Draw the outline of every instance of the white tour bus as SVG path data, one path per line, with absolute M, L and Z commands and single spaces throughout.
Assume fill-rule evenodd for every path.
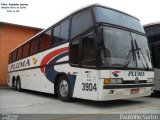
M 151 55 L 153 63 L 154 71 L 154 81 L 155 85 L 154 88 L 154 92 L 160 92 L 160 23 L 150 23 L 152 24 L 148 24 L 144 26 L 145 31 L 148 38 L 149 45 L 151 49 L 151 53 L 152 53 Z
M 100 101 L 130 98 L 134 97 L 147 96 L 151 94 L 154 85 L 153 80 L 154 75 L 150 57 L 150 53 L 145 33 L 140 21 L 136 18 L 123 12 L 110 8 L 98 5 L 92 5 L 75 12 L 49 28 L 41 32 L 10 52 L 9 56 L 8 75 L 8 84 L 17 90 L 25 89 L 39 91 L 49 93 L 58 94 L 59 98 L 64 101 L 68 101 L 72 98 L 79 98 Z

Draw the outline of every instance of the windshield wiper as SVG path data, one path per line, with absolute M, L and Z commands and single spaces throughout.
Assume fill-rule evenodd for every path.
M 131 51 L 130 49 L 124 63 L 125 67 L 128 67 L 129 63 L 130 65 L 131 60 L 131 56 L 133 56 L 133 61 L 135 61 L 135 65 L 137 68 L 138 63 L 137 65 L 137 57 L 141 62 L 142 64 L 145 69 L 149 69 L 146 58 L 145 57 L 141 49 L 142 48 L 139 48 L 136 40 L 132 41 L 134 40 L 131 40 Z M 141 54 L 145 62 L 146 66 L 144 64 L 140 56 L 140 54 Z M 135 44 L 135 48 L 134 46 Z
M 142 65 L 144 66 L 144 68 L 149 69 L 149 67 L 147 63 L 147 61 L 142 51 L 141 48 L 138 47 L 137 41 L 134 39 L 134 42 L 135 42 L 135 47 L 137 48 L 135 50 L 137 51 L 138 57 L 139 60 L 141 60 Z M 145 66 L 144 63 L 142 61 L 141 57 L 140 57 L 140 52 L 144 60 L 146 65 L 146 67 Z M 147 68 L 146 67 L 147 67 Z
M 124 64 L 126 68 L 127 68 L 129 64 L 131 61 L 131 55 L 133 58 L 133 62 L 134 60 L 136 65 L 135 65 L 137 68 L 137 64 L 136 53 L 135 52 L 133 40 L 131 40 L 131 51 L 130 49 L 125 60 Z

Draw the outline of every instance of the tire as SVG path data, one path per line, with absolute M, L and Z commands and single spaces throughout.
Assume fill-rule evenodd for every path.
M 20 92 L 21 92 L 22 88 L 21 90 L 21 82 L 19 76 L 17 79 L 16 86 L 16 90 Z
M 16 84 L 17 84 L 16 80 L 13 80 L 13 89 L 17 90 Z
M 59 99 L 63 101 L 68 102 L 72 100 L 71 93 L 71 88 L 68 80 L 66 76 L 61 76 L 58 81 L 57 91 Z

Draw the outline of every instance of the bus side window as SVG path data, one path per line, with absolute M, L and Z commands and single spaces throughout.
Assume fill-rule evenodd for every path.
M 89 66 L 96 66 L 96 53 L 94 41 L 94 37 L 93 33 L 91 33 L 87 35 L 82 38 L 82 65 Z
M 159 60 L 160 56 L 159 58 L 160 52 L 160 45 L 154 44 L 151 46 L 152 53 L 152 57 L 153 63 L 154 68 L 160 68 L 160 64 Z
M 157 45 L 157 57 L 158 57 L 157 62 L 158 66 L 157 64 L 158 68 L 160 68 L 160 45 Z
M 30 53 L 30 55 L 32 55 L 38 51 L 38 44 L 39 40 L 40 39 L 36 38 L 32 40 L 31 40 Z
M 68 40 L 69 28 L 69 19 L 61 23 L 60 28 L 60 42 L 67 41 Z
M 72 41 L 70 44 L 70 60 L 71 64 L 78 65 L 80 60 L 79 57 L 80 59 L 80 39 L 79 39 Z
M 54 26 L 53 35 L 53 41 L 55 41 L 51 44 L 53 45 L 58 44 L 60 41 L 60 36 L 59 38 L 60 32 L 60 25 L 59 25 L 55 27 Z
M 68 19 L 64 21 L 60 24 L 53 28 L 53 39 L 52 46 L 55 45 L 59 44 L 60 43 L 64 42 L 68 40 L 69 30 L 69 19 Z
M 28 42 L 24 44 L 23 49 L 23 55 L 22 56 L 23 58 L 28 57 L 29 53 L 29 42 Z
M 46 31 L 46 32 L 41 34 L 40 37 L 40 44 L 39 42 L 40 46 L 39 48 L 40 50 L 41 51 L 42 51 L 49 48 L 51 44 L 52 38 L 51 34 L 51 30 L 50 30 Z
M 93 21 L 91 11 L 89 10 L 85 10 L 87 11 L 83 11 L 73 16 L 72 18 L 71 33 L 71 38 L 73 38 L 78 35 L 82 33 L 93 25 Z
M 17 50 L 15 50 L 13 51 L 12 62 L 14 62 L 16 61 Z
M 9 63 L 12 63 L 12 51 L 9 55 Z
M 17 59 L 15 60 L 18 60 L 22 58 L 22 47 L 19 47 L 17 53 Z

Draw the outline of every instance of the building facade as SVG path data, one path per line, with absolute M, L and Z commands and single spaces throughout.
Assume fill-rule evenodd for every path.
M 7 85 L 7 81 L 8 65 L 8 59 L 9 53 L 10 51 L 18 46 L 34 35 L 41 31 L 43 29 L 38 28 L 25 26 L 13 24 L 2 22 L 0 22 L 0 86 L 3 85 Z

